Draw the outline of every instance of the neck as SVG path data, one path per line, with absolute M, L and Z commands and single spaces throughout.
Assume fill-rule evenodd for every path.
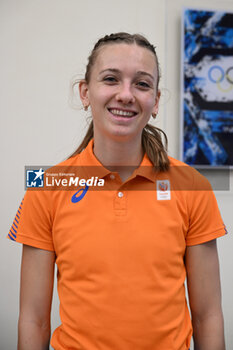
M 118 172 L 123 181 L 126 179 L 132 174 L 133 170 L 137 168 L 140 164 L 142 160 L 143 156 L 143 152 L 141 142 L 141 137 L 137 142 L 134 140 L 130 140 L 119 142 L 119 140 L 115 140 L 104 138 L 94 137 L 94 153 L 96 157 L 104 166 L 112 171 Z

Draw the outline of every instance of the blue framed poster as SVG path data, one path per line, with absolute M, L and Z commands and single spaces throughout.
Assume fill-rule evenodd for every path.
M 218 11 L 201 10 L 185 8 L 183 12 L 182 39 L 182 62 L 181 66 L 182 96 L 181 106 L 182 116 L 182 135 L 181 150 L 182 160 L 188 164 L 195 166 L 211 167 L 228 167 L 233 165 L 233 13 Z

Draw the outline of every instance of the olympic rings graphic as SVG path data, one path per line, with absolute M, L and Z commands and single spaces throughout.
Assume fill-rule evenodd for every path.
M 233 88 L 233 74 L 229 74 L 233 71 L 233 66 L 229 67 L 224 73 L 224 69 L 221 66 L 217 65 L 215 65 L 211 67 L 208 72 L 208 77 L 211 82 L 216 83 L 220 91 L 221 90 L 223 92 L 228 92 L 232 90 Z M 225 77 L 230 85 L 228 88 L 223 88 L 220 84 L 224 79 Z
M 220 91 L 225 92 L 230 92 L 233 88 L 233 84 L 232 84 L 227 88 L 223 89 L 225 88 L 221 87 L 220 83 L 218 82 L 217 81 L 217 85 Z
M 214 83 L 221 82 L 224 78 L 225 74 L 223 68 L 221 66 L 215 65 L 213 66 L 209 69 L 208 74 L 209 80 L 213 82 Z M 211 74 L 212 74 L 213 71 L 219 71 L 220 73 L 219 78 L 215 80 L 213 79 Z
M 230 75 L 229 74 L 232 70 L 233 72 L 233 67 L 229 67 L 226 72 L 226 78 L 230 84 L 233 84 L 233 80 L 232 81 Z M 232 75 L 232 80 L 233 78 L 233 77 Z

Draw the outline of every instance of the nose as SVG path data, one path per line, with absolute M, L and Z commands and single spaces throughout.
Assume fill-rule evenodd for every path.
M 119 85 L 119 90 L 117 91 L 116 98 L 117 102 L 120 102 L 127 105 L 127 104 L 131 104 L 135 102 L 135 98 L 131 88 L 131 85 L 127 83 L 126 83 Z

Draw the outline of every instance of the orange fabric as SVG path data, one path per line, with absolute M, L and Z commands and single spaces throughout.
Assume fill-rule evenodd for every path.
M 183 259 L 187 245 L 199 244 L 224 235 L 226 231 L 221 218 L 214 195 L 207 180 L 191 167 L 171 158 L 171 169 L 166 173 L 156 175 L 146 154 L 140 167 L 136 169 L 130 179 L 123 184 L 119 176 L 102 167 L 92 152 L 93 140 L 82 153 L 62 163 L 65 166 L 98 166 L 98 173 L 105 181 L 105 187 L 101 190 L 88 190 L 82 200 L 73 204 L 71 198 L 76 191 L 27 191 L 19 214 L 16 241 L 46 250 L 55 250 L 58 270 L 58 290 L 60 301 L 60 312 L 61 324 L 52 335 L 51 344 L 55 350 L 185 350 L 189 348 L 192 331 L 191 322 L 186 302 L 184 284 L 186 273 Z M 170 193 L 164 196 L 164 182 L 170 184 Z M 95 168 L 85 168 L 89 176 L 92 176 Z M 161 198 L 155 188 L 161 191 Z M 124 196 L 117 196 L 120 191 Z

